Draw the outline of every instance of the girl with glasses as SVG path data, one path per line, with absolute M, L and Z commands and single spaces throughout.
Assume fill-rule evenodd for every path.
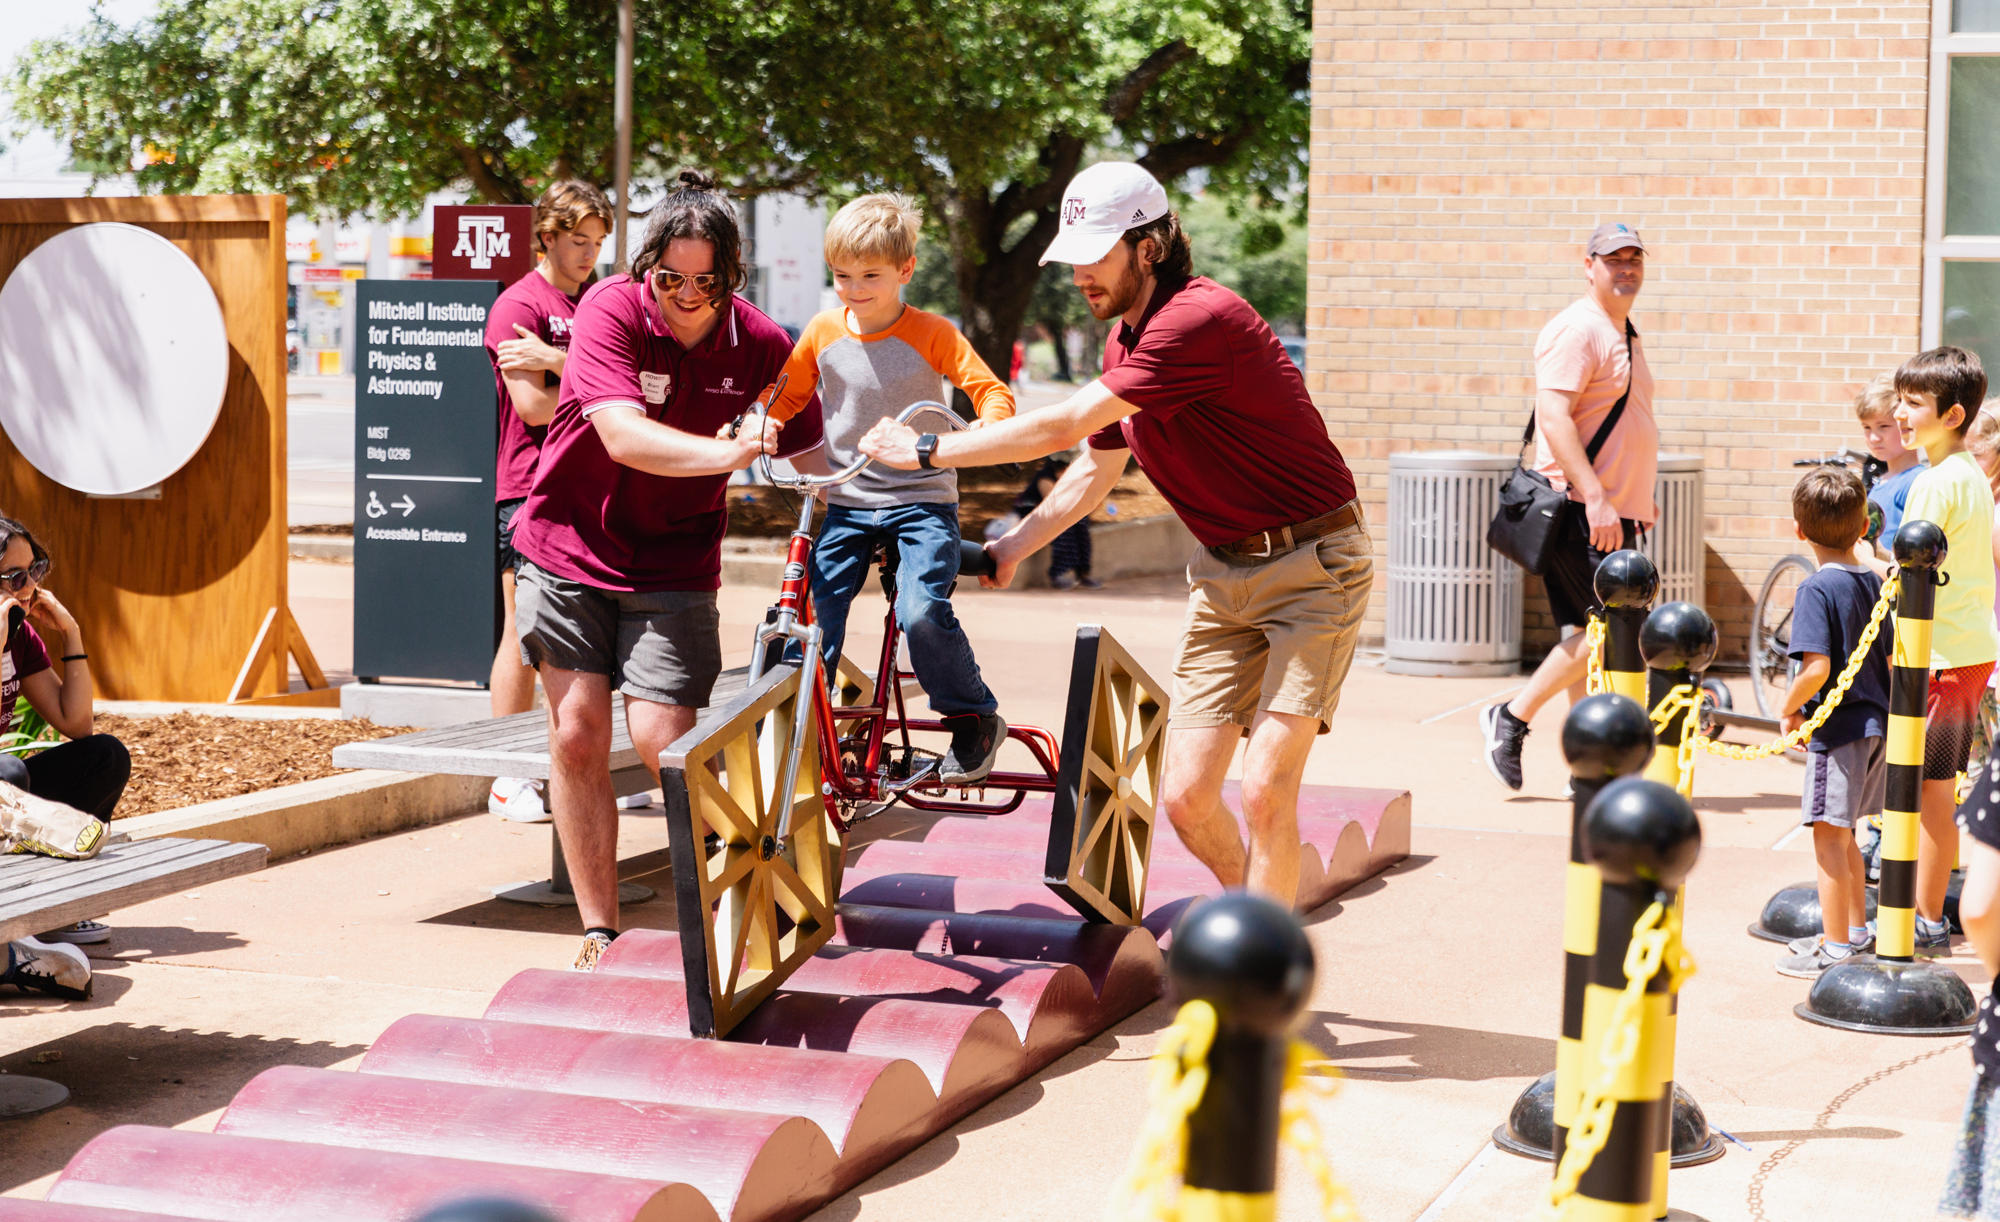
M 128 783 L 131 768 L 129 752 L 117 738 L 93 732 L 93 683 L 83 636 L 76 619 L 42 583 L 52 568 L 48 552 L 23 524 L 0 516 L 0 630 L 6 637 L 0 651 L 0 736 L 12 731 L 17 700 L 22 699 L 66 740 L 25 755 L 15 750 L 0 751 L 0 782 L 109 821 Z M 111 936 L 108 926 L 87 919 L 70 927 L 38 935 L 43 942 L 102 943 Z

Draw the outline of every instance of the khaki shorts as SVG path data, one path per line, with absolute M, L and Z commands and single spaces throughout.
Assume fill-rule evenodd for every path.
M 1353 656 L 1372 585 L 1372 545 L 1363 520 L 1341 530 L 1267 559 L 1239 558 L 1201 547 L 1187 566 L 1190 594 L 1181 647 L 1175 665 L 1171 724 L 1185 727 L 1250 726 L 1256 713 L 1265 710 L 1317 718 L 1326 734 Z

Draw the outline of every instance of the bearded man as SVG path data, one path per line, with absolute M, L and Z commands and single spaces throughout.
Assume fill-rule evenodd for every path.
M 1191 246 L 1162 186 L 1137 164 L 1101 163 L 1082 171 L 1066 189 L 1058 233 L 1041 261 L 1066 261 L 1095 318 L 1123 320 L 1107 338 L 1102 376 L 1059 404 L 965 433 L 923 436 L 890 420 L 875 426 L 859 447 L 878 461 L 907 470 L 1035 461 L 1087 438 L 1089 443 L 1037 509 L 989 548 L 998 570 L 984 585 L 1007 586 L 1022 561 L 1101 504 L 1133 458 L 1202 544 L 1189 563 L 1190 606 L 1176 664 L 1160 806 L 1184 842 L 1226 888 L 1246 888 L 1290 906 L 1299 878 L 1298 792 L 1312 742 L 1328 730 L 1353 655 L 1372 582 L 1372 549 L 1351 475 L 1277 335 L 1245 300 L 1208 278 L 1193 275 Z M 1248 845 L 1222 798 L 1222 786 L 1240 741 L 1248 735 L 1242 792 Z

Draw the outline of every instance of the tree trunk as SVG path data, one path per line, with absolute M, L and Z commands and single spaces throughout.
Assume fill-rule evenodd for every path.
M 1069 383 L 1075 380 L 1070 361 L 1066 343 L 1066 327 L 1060 319 L 1043 320 L 1040 324 L 1052 343 L 1055 365 L 1055 377 L 1057 381 Z

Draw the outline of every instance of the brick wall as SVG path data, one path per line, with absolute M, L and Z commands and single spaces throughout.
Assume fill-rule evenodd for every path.
M 1919 317 L 1929 3 L 1918 0 L 1856 7 L 1701 0 L 1672 6 L 1603 0 L 1315 0 L 1308 383 L 1359 478 L 1378 541 L 1385 539 L 1386 455 L 1402 449 L 1511 448 L 1532 400 L 1532 342 L 1548 316 L 1581 294 L 1581 241 L 1599 220 L 1622 219 L 1642 230 L 1649 247 L 1648 281 L 1634 313 L 1655 377 L 1664 451 L 1700 453 L 1707 466 L 1708 605 L 1724 631 L 1723 657 L 1742 658 L 1750 605 L 1773 558 L 1795 549 L 1788 510 L 1794 458 L 1860 443 L 1849 405 L 1860 385 L 1916 350 Z M 1530 654 L 1553 639 L 1538 588 L 1529 602 Z M 1383 582 L 1366 632 L 1380 639 Z

